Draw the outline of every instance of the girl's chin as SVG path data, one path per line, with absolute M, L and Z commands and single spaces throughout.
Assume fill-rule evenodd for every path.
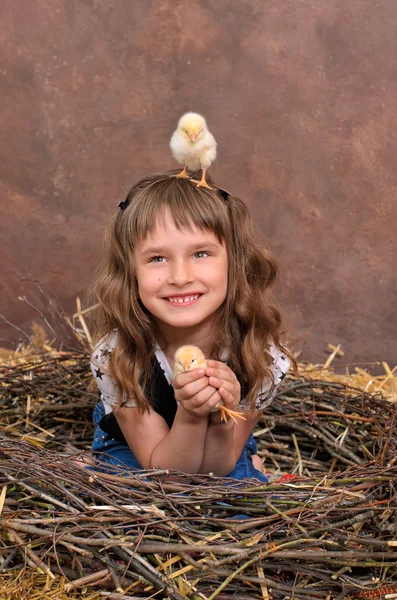
M 203 319 L 197 318 L 175 318 L 177 317 L 173 318 L 175 319 L 167 318 L 162 319 L 164 323 L 175 328 L 185 328 L 194 327 L 198 325 L 203 322 Z
M 175 328 L 184 328 L 195 327 L 207 321 L 208 315 L 200 311 L 195 311 L 195 313 L 181 310 L 176 310 L 171 313 L 168 311 L 162 311 L 162 313 L 157 313 L 156 318 L 158 321 Z

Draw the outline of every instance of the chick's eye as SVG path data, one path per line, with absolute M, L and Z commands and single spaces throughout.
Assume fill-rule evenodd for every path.
M 195 361 L 196 363 L 196 359 L 194 357 L 191 362 L 193 364 Z

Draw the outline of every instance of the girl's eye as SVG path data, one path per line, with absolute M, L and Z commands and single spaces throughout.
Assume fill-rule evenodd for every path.
M 207 256 L 208 256 L 208 252 L 204 251 L 199 251 L 197 252 L 196 252 L 194 256 L 197 258 L 203 258 Z
M 150 258 L 149 262 L 161 262 L 166 259 L 162 256 L 154 256 Z

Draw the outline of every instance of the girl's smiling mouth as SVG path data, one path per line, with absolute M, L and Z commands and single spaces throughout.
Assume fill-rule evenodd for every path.
M 200 298 L 202 294 L 200 293 L 192 293 L 188 294 L 184 294 L 166 297 L 163 299 L 170 303 L 176 306 L 190 305 L 191 304 L 196 301 Z

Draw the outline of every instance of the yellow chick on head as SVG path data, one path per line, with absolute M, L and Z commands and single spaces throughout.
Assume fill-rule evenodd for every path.
M 173 377 L 183 372 L 190 371 L 197 368 L 207 368 L 207 362 L 200 348 L 193 345 L 185 345 L 178 348 L 175 354 L 174 361 Z M 236 417 L 245 420 L 247 419 L 239 412 L 224 407 L 221 400 L 212 410 L 211 412 L 221 411 L 221 420 L 227 422 L 227 416 L 229 416 L 236 424 L 237 422 Z
M 179 120 L 177 127 L 172 136 L 170 142 L 170 148 L 175 159 L 180 163 L 184 165 L 184 169 L 177 177 L 188 178 L 187 169 L 195 171 L 202 169 L 202 177 L 200 181 L 192 180 L 197 183 L 198 187 L 206 187 L 212 189 L 206 182 L 205 176 L 207 170 L 216 157 L 216 150 L 217 144 L 215 139 L 208 129 L 205 118 L 198 113 L 188 112 L 183 115 Z

